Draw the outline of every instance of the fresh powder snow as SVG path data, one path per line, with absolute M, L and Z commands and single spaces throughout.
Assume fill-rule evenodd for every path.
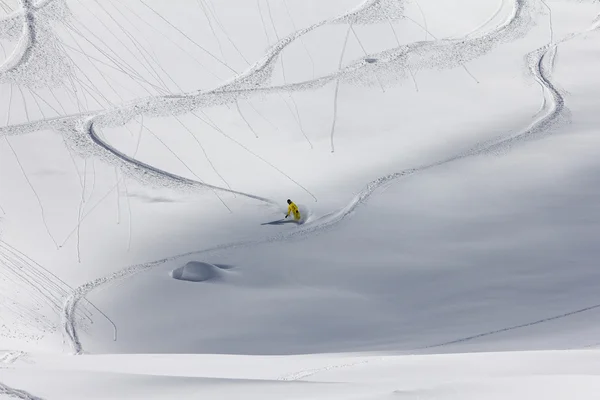
M 597 399 L 600 392 L 600 202 L 600 2 L 591 0 L 149 0 L 0 0 L 0 399 L 429 399 Z M 302 219 L 285 218 L 288 198 L 298 205 Z

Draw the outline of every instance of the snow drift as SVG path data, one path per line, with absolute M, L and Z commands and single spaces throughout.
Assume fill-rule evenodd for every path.
M 192 282 L 202 282 L 224 278 L 224 269 L 218 266 L 209 263 L 201 262 L 188 262 L 187 264 L 181 267 L 174 269 L 170 274 L 173 279 Z

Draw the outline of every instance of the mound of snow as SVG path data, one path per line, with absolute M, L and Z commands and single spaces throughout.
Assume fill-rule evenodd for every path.
M 195 282 L 200 282 L 217 279 L 223 276 L 223 269 L 218 266 L 209 263 L 201 262 L 189 262 L 184 266 L 174 269 L 170 274 L 173 279 Z

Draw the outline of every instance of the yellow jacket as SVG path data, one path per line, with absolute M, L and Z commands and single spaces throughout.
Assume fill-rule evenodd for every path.
M 286 218 L 291 214 L 293 214 L 295 220 L 300 220 L 301 216 L 298 208 L 295 203 L 291 202 L 289 205 L 287 215 L 286 213 Z

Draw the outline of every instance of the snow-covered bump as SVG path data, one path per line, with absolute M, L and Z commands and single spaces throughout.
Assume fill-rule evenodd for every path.
M 188 263 L 184 266 L 172 270 L 170 274 L 172 278 L 179 280 L 195 282 L 201 282 L 218 279 L 222 278 L 225 273 L 224 268 L 209 263 L 193 261 Z

